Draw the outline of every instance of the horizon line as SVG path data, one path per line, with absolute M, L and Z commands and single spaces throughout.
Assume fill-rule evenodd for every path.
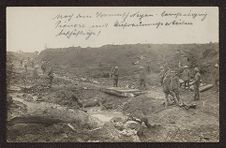
M 144 43 L 128 44 L 107 44 L 99 46 L 75 46 L 71 45 L 73 46 L 59 47 L 48 47 L 44 49 L 40 50 L 26 51 L 18 49 L 19 50 L 14 50 L 6 49 L 7 53 L 8 51 L 15 52 L 20 52 L 20 51 L 29 53 L 30 51 L 30 53 L 38 51 L 39 52 L 40 52 L 47 49 L 52 49 L 67 48 L 72 48 L 70 47 L 77 48 L 84 48 L 82 49 L 89 48 L 99 48 L 110 45 L 112 46 L 116 46 L 131 45 L 139 45 L 137 44 L 142 45 L 165 45 L 163 44 L 168 45 L 183 45 L 198 44 L 219 44 L 219 42 L 215 41 L 217 42 L 213 42 L 209 41 L 211 42 L 199 43 Z

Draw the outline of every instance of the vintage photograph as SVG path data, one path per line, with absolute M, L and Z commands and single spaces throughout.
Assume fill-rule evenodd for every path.
M 7 142 L 136 142 L 219 142 L 219 16 L 218 7 L 7 7 L 6 11 L 7 43 L 6 55 L 7 91 L 7 109 L 6 138 Z

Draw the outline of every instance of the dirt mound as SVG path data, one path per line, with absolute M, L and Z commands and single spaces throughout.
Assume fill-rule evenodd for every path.
M 149 65 L 151 71 L 155 73 L 159 72 L 159 68 L 161 64 L 163 64 L 165 60 L 171 65 L 175 65 L 177 57 L 175 57 L 178 50 L 182 50 L 182 57 L 181 61 L 185 61 L 190 64 L 192 68 L 194 63 L 200 67 L 203 74 L 206 73 L 202 67 L 206 67 L 204 63 L 208 63 L 213 65 L 213 62 L 217 62 L 218 52 L 218 44 L 212 43 L 207 44 L 185 44 L 181 45 L 167 44 L 145 44 L 123 45 L 109 45 L 103 46 L 99 48 L 88 48 L 72 47 L 60 49 L 46 49 L 40 53 L 36 60 L 38 62 L 45 60 L 49 61 L 51 67 L 55 67 L 59 71 L 65 71 L 76 74 L 85 75 L 89 77 L 107 77 L 108 74 L 113 66 L 118 65 L 120 69 L 120 76 L 127 76 L 136 73 L 139 69 L 140 66 L 145 66 Z M 165 52 L 169 50 L 173 52 Z M 215 56 L 208 56 L 213 55 Z
M 130 98 L 132 99 L 126 104 L 125 105 L 123 109 L 124 112 L 129 113 L 136 114 L 136 112 L 139 114 L 139 112 L 145 114 L 143 115 L 147 115 L 155 112 L 162 109 L 164 106 L 162 105 L 162 101 L 156 98 L 151 98 L 145 95 L 142 95 L 134 98 Z M 140 115 L 136 115 L 139 116 L 140 116 Z
M 52 126 L 45 126 L 38 124 L 20 124 L 13 126 L 8 127 L 7 140 L 8 142 L 12 141 L 15 142 L 19 141 L 17 142 L 87 142 L 90 138 L 88 134 L 88 129 L 82 128 L 75 125 L 73 125 L 76 130 L 76 132 L 72 131 L 67 125 L 62 123 L 57 123 L 59 124 L 55 124 Z

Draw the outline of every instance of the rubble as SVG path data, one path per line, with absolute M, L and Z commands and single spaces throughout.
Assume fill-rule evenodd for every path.
M 200 101 L 193 103 L 193 93 L 189 91 L 182 91 L 181 97 L 184 103 L 179 107 L 171 104 L 166 110 L 162 104 L 165 97 L 159 84 L 158 72 L 160 63 L 152 63 L 156 67 L 147 77 L 149 81 L 146 92 L 135 88 L 138 86 L 137 75 L 137 66 L 130 64 L 136 61 L 141 67 L 144 62 L 136 58 L 149 59 L 148 55 L 144 57 L 131 57 L 130 61 L 123 62 L 119 64 L 122 72 L 119 78 L 119 88 L 111 87 L 112 83 L 111 79 L 103 77 L 94 78 L 84 73 L 88 71 L 76 71 L 77 67 L 71 71 L 68 69 L 57 69 L 53 82 L 53 87 L 49 89 L 46 85 L 46 76 L 41 74 L 37 80 L 32 79 L 30 69 L 26 75 L 20 71 L 24 70 L 19 68 L 18 80 L 10 87 L 8 91 L 12 97 L 8 99 L 9 107 L 7 119 L 7 140 L 14 142 L 50 142 L 146 142 L 173 142 L 171 141 L 193 142 L 204 141 L 217 142 L 219 138 L 218 128 L 219 126 L 218 120 L 219 114 L 219 100 L 215 99 L 217 94 L 212 93 L 212 84 L 207 84 L 201 83 L 200 91 L 202 92 Z M 90 65 L 90 69 L 97 70 L 91 75 L 107 72 L 112 63 L 107 67 L 98 69 L 94 65 Z M 83 106 L 78 105 L 76 98 Z M 209 131 L 206 135 L 203 131 Z M 146 120 L 149 124 L 145 124 Z M 184 81 L 180 80 L 181 84 Z

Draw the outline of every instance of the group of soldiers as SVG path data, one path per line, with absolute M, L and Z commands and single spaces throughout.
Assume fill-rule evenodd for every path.
M 167 66 L 165 65 L 160 67 L 160 75 L 159 73 L 160 79 L 160 83 L 163 88 L 163 91 L 165 95 L 165 106 L 168 106 L 169 102 L 168 95 L 172 96 L 174 100 L 173 101 L 178 105 L 182 104 L 182 102 L 180 96 L 180 87 L 184 86 L 184 89 L 189 90 L 192 85 L 193 85 L 194 99 L 196 101 L 200 100 L 200 90 L 199 92 L 201 81 L 201 76 L 200 71 L 198 67 L 194 67 L 196 68 L 190 70 L 188 66 L 186 65 L 179 70 L 177 71 L 173 70 Z M 139 87 L 142 89 L 146 89 L 147 77 L 147 69 L 144 67 L 140 67 L 139 80 Z M 119 74 L 119 70 L 118 66 L 115 66 L 111 71 L 111 78 L 113 78 L 113 85 L 114 87 L 118 87 Z M 218 90 L 219 80 L 217 71 L 220 69 L 218 69 L 219 67 L 217 63 L 214 67 L 216 72 L 213 77 L 214 77 L 214 82 L 216 90 L 217 92 Z M 193 71 L 194 75 L 191 74 L 191 71 Z M 193 78 L 191 82 L 191 80 L 192 76 Z M 181 82 L 179 81 L 184 80 Z
M 181 71 L 183 72 L 170 70 L 170 69 L 167 65 L 164 69 L 164 67 L 161 67 L 160 77 L 161 81 L 161 84 L 163 88 L 163 92 L 165 93 L 165 98 L 166 98 L 165 102 L 165 106 L 167 106 L 169 101 L 168 99 L 168 95 L 171 95 L 174 99 L 174 103 L 175 101 L 178 105 L 182 105 L 183 104 L 180 97 L 180 93 L 179 88 L 183 85 L 184 85 L 184 89 L 186 89 L 190 90 L 190 86 L 193 85 L 194 97 L 194 101 L 196 101 L 200 100 L 200 92 L 201 76 L 200 71 L 198 67 L 196 67 L 193 69 L 194 73 L 194 76 L 192 82 L 191 80 L 191 76 L 192 78 L 191 72 L 186 64 Z M 214 79 L 215 89 L 216 87 L 216 92 L 218 92 L 219 79 L 218 74 L 219 68 L 218 64 L 215 64 L 215 71 L 214 69 L 215 74 L 213 75 Z M 180 79 L 180 77 L 183 81 L 181 84 Z
M 168 99 L 168 95 L 170 95 L 174 97 L 174 101 L 179 104 L 181 101 L 180 97 L 179 88 L 183 85 L 184 85 L 184 89 L 190 89 L 190 85 L 193 85 L 194 87 L 194 100 L 198 100 L 200 99 L 199 90 L 201 77 L 198 66 L 194 68 L 194 78 L 193 82 L 190 83 L 191 75 L 191 73 L 187 65 L 185 65 L 182 70 L 183 70 L 180 74 L 180 71 L 175 71 L 171 70 L 167 65 L 164 69 L 163 65 L 161 68 L 160 75 L 160 81 L 162 88 L 163 86 L 163 91 L 165 94 L 166 101 L 165 102 L 166 106 L 167 106 L 169 101 Z M 181 84 L 180 79 L 180 77 L 183 81 Z
M 33 68 L 32 72 L 32 76 L 34 80 L 37 80 L 39 77 L 38 70 L 39 66 L 34 64 L 34 62 L 28 58 L 28 60 L 21 60 L 20 63 L 22 67 L 24 67 L 25 72 L 27 73 L 28 71 L 28 67 L 31 65 L 32 70 Z M 54 77 L 53 69 L 51 68 L 52 67 L 48 68 L 48 63 L 46 61 L 42 61 L 41 63 L 41 67 L 40 67 L 42 71 L 43 76 L 44 75 L 46 74 L 48 79 L 48 86 L 51 87 L 52 87 L 52 84 Z

